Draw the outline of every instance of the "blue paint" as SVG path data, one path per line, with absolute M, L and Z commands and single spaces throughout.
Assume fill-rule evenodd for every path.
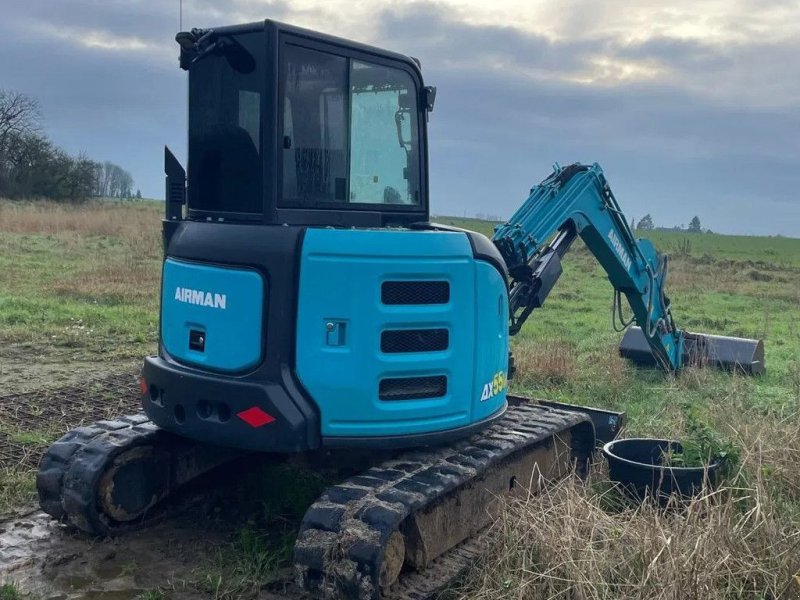
M 297 323 L 296 374 L 320 409 L 323 436 L 391 436 L 442 431 L 468 425 L 492 415 L 505 405 L 505 388 L 481 402 L 484 386 L 507 368 L 507 296 L 503 279 L 494 267 L 475 259 L 465 233 L 435 231 L 308 229 L 303 242 L 300 273 Z M 384 305 L 381 300 L 381 286 L 384 281 L 434 280 L 450 282 L 450 301 L 445 304 L 415 305 Z M 391 354 L 380 352 L 381 332 L 389 329 L 448 328 L 450 345 L 446 350 Z M 447 376 L 447 391 L 442 397 L 410 400 L 379 400 L 379 385 L 382 378 L 436 376 Z
M 475 275 L 476 279 L 474 316 L 475 320 L 475 341 L 473 363 L 476 367 L 473 377 L 473 422 L 487 418 L 501 407 L 505 401 L 506 395 L 505 379 L 507 375 L 509 343 L 508 312 L 508 296 L 505 282 L 495 267 L 482 261 L 475 261 Z M 485 387 L 498 381 L 501 376 L 503 385 L 499 393 L 493 390 L 496 395 L 487 400 L 481 400 Z
M 161 337 L 166 352 L 173 358 L 181 362 L 223 372 L 235 372 L 247 370 L 257 365 L 261 359 L 262 347 L 262 311 L 264 295 L 264 283 L 260 274 L 253 270 L 211 266 L 167 258 L 163 268 L 161 314 Z M 189 343 L 191 331 L 200 332 L 204 340 L 204 350 L 191 349 Z
M 596 163 L 574 174 L 564 183 L 560 178 L 570 167 L 556 167 L 554 173 L 543 182 L 532 188 L 529 196 L 507 223 L 497 228 L 493 241 L 518 249 L 527 257 L 533 257 L 544 249 L 551 238 L 565 223 L 572 221 L 578 233 L 605 270 L 613 286 L 627 297 L 636 321 L 645 332 L 654 356 L 666 369 L 675 370 L 680 369 L 683 352 L 683 333 L 677 329 L 670 331 L 672 320 L 669 308 L 661 305 L 660 299 L 665 283 L 661 270 L 662 258 L 648 240 L 636 239 L 618 205 L 599 165 Z

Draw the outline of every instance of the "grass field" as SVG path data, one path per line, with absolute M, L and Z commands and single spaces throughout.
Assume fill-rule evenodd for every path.
M 0 389 L 79 378 L 86 370 L 103 369 L 127 360 L 139 362 L 144 353 L 152 350 L 156 338 L 161 246 L 157 205 L 145 203 L 93 204 L 76 209 L 47 203 L 26 204 L 0 203 L 0 272 L 3 276 L 0 291 Z
M 587 249 L 578 242 L 564 262 L 564 274 L 543 309 L 535 312 L 513 343 L 519 373 L 511 385 L 516 393 L 627 411 L 627 435 L 710 436 L 739 456 L 727 487 L 714 497 L 701 500 L 687 510 L 671 513 L 619 503 L 603 481 L 602 464 L 589 484 L 568 480 L 539 497 L 510 505 L 497 528 L 495 557 L 470 578 L 464 597 L 497 598 L 793 598 L 800 590 L 793 577 L 800 571 L 800 251 L 799 239 L 652 232 L 647 235 L 673 258 L 668 286 L 677 323 L 688 330 L 765 339 L 768 374 L 755 379 L 693 368 L 676 377 L 632 367 L 616 355 L 620 335 L 611 331 L 611 286 Z M 0 202 L 0 395 L 80 382 L 99 375 L 133 371 L 144 355 L 156 349 L 160 258 L 160 205 L 154 203 L 90 204 L 75 209 L 56 205 Z M 0 471 L 0 512 L 31 499 L 32 471 L 7 464 Z M 38 451 L 72 422 L 65 418 L 55 426 L 22 432 L 0 415 L 0 434 Z M 491 233 L 491 223 L 440 216 L 437 221 Z
M 658 248 L 672 256 L 668 288 L 678 326 L 694 331 L 765 339 L 767 375 L 754 379 L 707 370 L 690 369 L 673 378 L 654 371 L 636 369 L 617 356 L 618 335 L 610 327 L 611 286 L 587 249 L 579 244 L 564 261 L 564 274 L 543 308 L 534 314 L 513 343 L 519 369 L 513 388 L 522 394 L 627 411 L 627 436 L 713 437 L 718 445 L 731 448 L 738 457 L 727 488 L 675 515 L 636 506 L 619 506 L 604 484 L 602 468 L 590 485 L 568 480 L 544 495 L 511 505 L 498 529 L 497 560 L 479 572 L 464 595 L 480 598 L 800 598 L 800 583 L 794 576 L 800 572 L 800 240 L 665 232 L 647 232 Z M 443 217 L 438 221 L 491 233 L 491 224 Z

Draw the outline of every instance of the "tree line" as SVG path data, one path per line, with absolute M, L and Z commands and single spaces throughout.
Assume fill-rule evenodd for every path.
M 134 193 L 134 181 L 130 173 L 121 167 L 110 162 L 96 162 L 81 153 L 74 157 L 53 143 L 42 131 L 40 107 L 36 99 L 21 93 L 0 89 L 0 196 L 13 199 L 30 198 L 45 198 L 65 202 L 79 202 L 90 197 L 141 198 L 141 194 L 137 189 Z
M 634 225 L 634 220 L 631 223 L 632 228 L 643 231 L 662 230 L 671 230 L 686 231 L 692 233 L 700 233 L 704 231 L 710 233 L 710 230 L 703 230 L 699 216 L 694 216 L 689 223 L 688 228 L 684 228 L 683 226 L 667 227 L 656 227 L 656 226 L 650 214 L 648 213 Z

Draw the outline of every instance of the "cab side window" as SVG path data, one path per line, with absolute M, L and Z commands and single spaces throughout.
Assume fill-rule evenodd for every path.
M 351 150 L 349 177 L 350 190 L 349 201 L 359 203 L 390 204 L 419 204 L 419 165 L 417 133 L 417 112 L 415 86 L 411 76 L 403 70 L 352 60 L 350 82 L 351 121 L 350 126 Z
M 283 105 L 282 112 L 283 128 L 280 151 L 282 155 L 282 203 L 292 205 L 316 205 L 328 203 L 362 205 L 420 205 L 420 160 L 417 88 L 412 76 L 403 70 L 286 43 L 282 48 Z

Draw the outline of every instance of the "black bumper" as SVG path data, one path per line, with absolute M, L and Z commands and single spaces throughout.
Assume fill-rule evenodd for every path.
M 288 371 L 284 368 L 280 382 L 262 382 L 200 372 L 171 363 L 160 357 L 147 357 L 141 373 L 148 387 L 142 398 L 142 405 L 149 418 L 159 427 L 189 438 L 220 445 L 258 451 L 285 453 L 317 449 L 320 444 L 319 420 L 315 407 L 305 398 Z

